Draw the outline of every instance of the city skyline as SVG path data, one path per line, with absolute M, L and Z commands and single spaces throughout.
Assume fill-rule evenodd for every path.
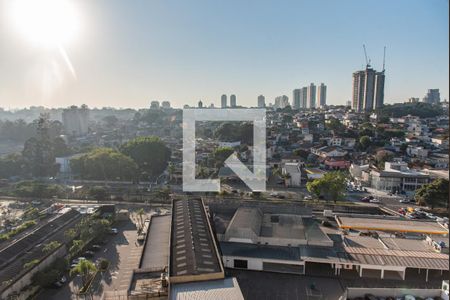
M 0 53 L 0 106 L 11 109 L 33 106 L 60 107 L 87 104 L 91 107 L 146 108 L 152 100 L 169 101 L 173 107 L 195 106 L 200 98 L 205 103 L 213 103 L 219 107 L 221 94 L 235 94 L 241 106 L 256 106 L 258 95 L 264 95 L 267 103 L 284 94 L 291 95 L 293 89 L 314 82 L 325 82 L 328 88 L 327 104 L 343 105 L 352 99 L 352 73 L 365 65 L 362 44 L 366 44 L 374 69 L 382 69 L 383 46 L 387 46 L 386 67 L 385 103 L 403 102 L 412 97 L 423 97 L 429 89 L 440 88 L 441 100 L 448 99 L 448 1 L 398 1 L 394 3 L 382 1 L 373 6 L 355 1 L 336 3 L 325 1 L 311 2 L 283 2 L 280 6 L 268 2 L 187 4 L 175 1 L 166 3 L 144 3 L 131 7 L 117 1 L 83 1 L 73 2 L 80 24 L 79 32 L 73 40 L 64 43 L 64 52 L 51 47 L 39 47 L 19 34 L 11 21 L 11 1 L 1 0 Z M 322 7 L 323 18 L 315 19 L 312 15 L 296 20 L 294 11 L 317 10 Z M 361 28 L 354 25 L 367 18 L 379 15 L 384 15 Z M 309 35 L 313 47 L 304 47 L 305 38 Z M 124 26 L 116 25 L 123 18 Z

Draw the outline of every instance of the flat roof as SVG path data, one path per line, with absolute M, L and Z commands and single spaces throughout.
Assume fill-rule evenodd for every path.
M 170 297 L 171 300 L 196 300 L 200 299 L 205 300 L 215 300 L 219 299 L 236 300 L 243 300 L 244 298 L 238 283 L 237 279 L 233 277 L 234 278 L 227 278 L 223 279 L 200 282 L 187 283 L 175 284 L 171 286 L 171 290 Z
M 147 235 L 146 244 L 144 249 L 140 267 L 141 269 L 150 268 L 160 268 L 162 269 L 168 265 L 169 255 L 170 228 L 171 216 L 169 215 L 163 215 L 159 216 L 155 215 L 151 218 Z
M 434 221 L 419 221 L 402 219 L 398 218 L 398 219 L 378 217 L 373 216 L 361 217 L 337 216 L 336 219 L 340 228 L 347 229 L 378 231 L 403 232 L 433 234 L 448 234 L 448 230 L 443 227 Z
M 172 203 L 172 215 L 171 232 L 170 257 L 169 276 L 187 276 L 217 273 L 223 273 L 223 267 L 217 249 L 214 236 L 212 234 L 203 203 L 202 199 L 174 199 Z
M 261 258 L 279 260 L 289 260 L 300 261 L 301 257 L 300 253 L 300 249 L 298 247 L 276 246 L 267 245 L 259 244 L 239 243 L 233 242 L 220 242 L 220 246 L 223 256 L 233 256 L 244 257 Z

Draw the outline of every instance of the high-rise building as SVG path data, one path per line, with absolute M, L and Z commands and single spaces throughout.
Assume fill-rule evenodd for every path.
M 161 107 L 164 109 L 170 109 L 171 107 L 171 105 L 169 101 L 162 101 L 161 103 Z
M 300 109 L 301 107 L 301 89 L 294 89 L 293 92 L 293 109 Z
M 384 71 L 380 72 L 376 72 L 375 77 L 375 93 L 374 97 L 375 101 L 374 105 L 375 105 L 374 109 L 379 109 L 383 107 L 384 103 L 384 91 L 385 79 L 385 75 Z
M 150 105 L 150 109 L 159 109 L 160 106 L 159 101 L 152 101 Z
M 417 103 L 421 100 L 419 99 L 421 98 L 411 97 L 405 102 L 408 103 Z
M 258 108 L 262 108 L 266 107 L 265 101 L 265 97 L 263 95 L 259 95 L 257 99 L 258 107 Z
M 282 109 L 288 106 L 289 106 L 289 100 L 288 96 L 284 95 L 283 95 L 275 98 L 275 102 L 274 107 L 276 109 L 280 108 Z
M 221 108 L 226 108 L 227 106 L 227 95 L 223 94 L 221 97 Z
M 236 97 L 233 93 L 230 97 L 230 107 L 235 108 L 237 105 L 236 101 Z
M 203 108 L 203 102 L 200 100 L 198 103 L 198 108 Z
M 318 106 L 322 107 L 326 106 L 327 88 L 327 86 L 323 83 L 321 83 L 319 87 L 318 85 L 317 92 L 317 98 Z
M 63 110 L 62 115 L 63 126 L 66 134 L 76 136 L 82 136 L 88 134 L 89 114 L 89 110 L 86 105 L 82 105 L 79 109 L 77 106 L 72 106 L 69 108 Z
M 440 93 L 439 89 L 429 89 L 426 95 L 424 96 L 423 101 L 423 102 L 432 104 L 436 104 L 440 102 Z
M 353 92 L 352 107 L 355 111 L 360 112 L 364 111 L 369 112 L 375 109 L 381 108 L 384 103 L 384 90 L 385 76 L 384 69 L 381 73 L 376 71 L 368 65 L 365 70 L 357 71 L 353 73 Z
M 315 108 L 316 106 L 316 87 L 312 82 L 307 88 L 307 108 Z
M 300 107 L 305 109 L 307 108 L 307 104 L 308 100 L 307 102 L 308 89 L 307 87 L 303 87 L 301 90 L 300 101 Z

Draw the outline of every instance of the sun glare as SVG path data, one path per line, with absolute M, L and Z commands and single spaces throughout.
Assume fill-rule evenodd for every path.
M 72 3 L 67 0 L 14 0 L 12 4 L 12 18 L 15 26 L 21 35 L 38 46 L 49 47 L 60 47 L 64 44 L 73 40 L 79 29 L 79 20 L 75 8 Z

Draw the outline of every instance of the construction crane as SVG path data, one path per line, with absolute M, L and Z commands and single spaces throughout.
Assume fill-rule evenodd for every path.
M 370 58 L 368 58 L 366 49 L 365 44 L 363 44 L 364 54 L 365 54 L 366 66 L 368 69 L 370 66 Z

